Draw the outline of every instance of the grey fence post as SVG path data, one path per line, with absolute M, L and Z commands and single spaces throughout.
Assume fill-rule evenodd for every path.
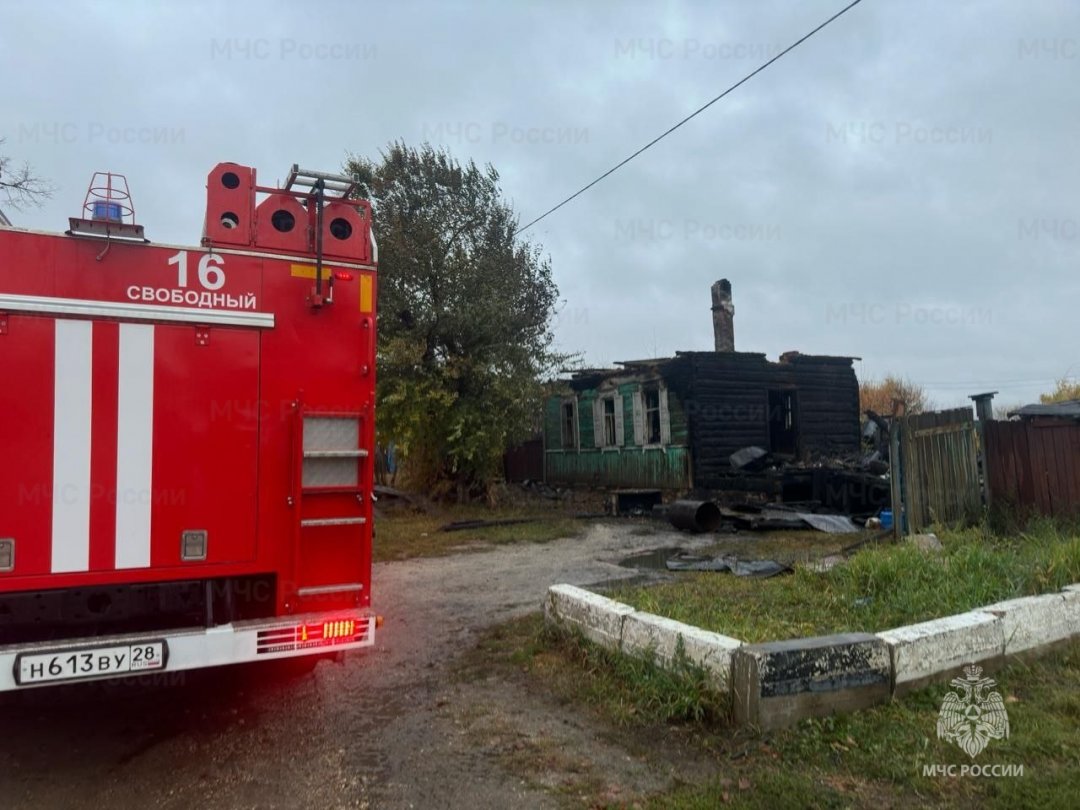
M 977 432 L 979 443 L 979 455 L 981 462 L 983 501 L 988 510 L 990 506 L 992 494 L 990 490 L 989 480 L 988 459 L 986 448 L 986 437 L 985 424 L 994 420 L 992 402 L 997 391 L 992 391 L 969 396 L 975 403 L 976 416 L 978 420 L 977 427 Z

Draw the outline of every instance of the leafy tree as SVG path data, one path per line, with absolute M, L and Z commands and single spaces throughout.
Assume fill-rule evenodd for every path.
M 910 414 L 919 413 L 932 409 L 933 404 L 927 397 L 923 387 L 905 378 L 888 374 L 882 381 L 866 380 L 859 383 L 860 412 L 872 410 L 882 415 L 892 414 L 894 398 L 902 400 L 906 403 L 906 412 Z
M 1062 378 L 1057 381 L 1055 388 L 1052 392 L 1040 395 L 1040 402 L 1044 404 L 1075 400 L 1080 400 L 1080 382 L 1075 381 L 1068 378 Z
M 500 473 L 504 448 L 524 437 L 541 400 L 541 383 L 567 359 L 553 350 L 551 326 L 558 294 L 549 263 L 537 246 L 515 236 L 518 219 L 502 196 L 496 169 L 460 163 L 444 150 L 393 142 L 377 162 L 351 155 L 345 169 L 360 182 L 361 194 L 372 201 L 380 256 L 379 317 L 378 428 L 381 442 L 394 441 L 410 483 L 442 496 L 455 489 L 460 499 L 481 494 Z
M 49 182 L 36 175 L 28 163 L 16 166 L 8 156 L 0 155 L 0 188 L 3 192 L 3 201 L 13 208 L 20 210 L 28 205 L 39 205 L 46 199 L 51 197 L 54 190 Z M 0 147 L 2 147 L 6 139 L 0 138 Z

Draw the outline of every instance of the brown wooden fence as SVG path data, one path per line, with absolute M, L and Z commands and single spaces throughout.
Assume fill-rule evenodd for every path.
M 544 448 L 542 439 L 532 439 L 504 453 L 504 469 L 505 479 L 510 482 L 520 482 L 528 480 L 543 481 L 545 477 L 544 464 Z
M 991 504 L 1033 511 L 1050 516 L 1073 516 L 1080 512 L 1080 423 L 988 422 L 984 426 L 986 463 L 988 476 Z
M 908 532 L 921 532 L 934 523 L 959 524 L 977 519 L 982 507 L 982 500 L 978 468 L 974 417 L 970 407 L 926 413 L 901 418 L 900 436 L 902 495 L 906 512 Z

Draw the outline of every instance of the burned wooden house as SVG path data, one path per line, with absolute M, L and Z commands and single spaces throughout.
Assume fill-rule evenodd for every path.
M 858 385 L 851 358 L 786 352 L 774 363 L 760 353 L 735 351 L 731 285 L 723 279 L 712 286 L 715 351 L 678 352 L 674 357 L 623 362 L 615 368 L 581 370 L 567 380 L 565 394 L 548 399 L 545 416 L 545 471 L 548 482 L 604 486 L 710 490 L 726 488 L 735 472 L 730 461 L 732 453 L 753 445 L 781 458 L 805 461 L 856 455 L 860 446 Z

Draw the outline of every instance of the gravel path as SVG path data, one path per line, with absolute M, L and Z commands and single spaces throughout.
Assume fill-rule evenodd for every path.
M 670 532 L 644 533 L 628 522 L 594 524 L 584 537 L 543 544 L 508 545 L 477 552 L 378 565 L 374 574 L 374 598 L 386 622 L 373 649 L 320 663 L 312 675 L 296 676 L 262 666 L 244 666 L 0 695 L 0 804 L 7 808 L 247 807 L 270 808 L 318 807 L 403 808 L 553 807 L 566 800 L 567 776 L 594 778 L 618 793 L 663 788 L 673 774 L 632 756 L 617 738 L 568 708 L 504 682 L 462 683 L 447 677 L 452 663 L 488 626 L 537 609 L 549 584 L 564 582 L 583 585 L 634 575 L 616 562 L 634 551 L 663 546 L 693 547 L 689 537 Z M 536 760 L 527 782 L 504 762 Z

